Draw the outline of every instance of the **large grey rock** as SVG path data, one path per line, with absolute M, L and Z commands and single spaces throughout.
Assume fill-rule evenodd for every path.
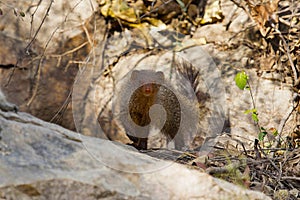
M 284 124 L 283 134 L 286 134 L 293 131 L 293 117 L 288 118 L 293 108 L 293 98 L 294 93 L 292 89 L 292 85 L 282 81 L 283 77 L 280 73 L 274 72 L 269 73 L 265 72 L 260 76 L 258 76 L 258 70 L 254 68 L 246 68 L 242 60 L 245 59 L 249 61 L 251 58 L 250 56 L 251 50 L 244 46 L 228 51 L 220 51 L 210 44 L 203 47 L 213 58 L 218 68 L 222 73 L 222 79 L 226 93 L 226 103 L 228 110 L 228 118 L 230 121 L 230 131 L 232 137 L 244 143 L 247 149 L 253 147 L 254 139 L 258 137 L 259 130 L 255 123 L 252 119 L 250 114 L 244 114 L 246 110 L 254 108 L 249 90 L 240 90 L 236 85 L 234 79 L 236 74 L 241 71 L 245 71 L 248 76 L 253 96 L 259 119 L 259 125 L 267 130 L 276 128 L 275 129 L 281 132 Z
M 55 47 L 59 46 L 59 42 L 64 38 L 70 38 L 82 32 L 82 22 L 86 19 L 93 15 L 96 4 L 95 0 L 78 2 L 73 0 L 69 1 L 42 1 L 34 0 L 29 2 L 25 0 L 15 1 L 10 1 L 4 0 L 1 8 L 3 15 L 0 19 L 1 32 L 7 36 L 14 38 L 17 38 L 23 41 L 28 41 L 28 44 L 29 50 L 32 45 L 31 42 L 45 45 L 51 39 L 50 43 L 48 45 L 47 51 L 55 49 Z M 25 14 L 24 18 L 18 15 L 19 11 Z M 33 52 L 27 51 L 28 55 Z M 13 14 L 17 13 L 17 16 Z
M 0 197 L 6 199 L 98 199 L 102 198 L 109 199 L 223 199 L 270 199 L 261 193 L 247 190 L 197 171 L 175 163 L 163 161 L 138 153 L 129 148 L 101 139 L 83 136 L 35 118 L 25 113 L 7 113 L 0 111 L 0 125 L 1 129 L 0 136 Z
M 150 53 L 134 53 L 120 58 L 118 62 L 109 72 L 109 74 L 103 72 L 98 75 L 97 79 L 93 80 L 93 76 L 96 74 L 93 69 L 86 67 L 78 74 L 77 79 L 73 87 L 73 91 L 72 95 L 73 111 L 77 129 L 86 135 L 104 138 L 108 136 L 111 140 L 127 142 L 129 139 L 121 139 L 127 137 L 121 125 L 115 128 L 115 124 L 122 124 L 119 115 L 129 106 L 126 100 L 132 93 L 125 87 L 130 81 L 130 75 L 133 69 L 139 70 L 144 69 L 158 71 L 163 71 L 165 79 L 165 86 L 174 92 L 179 100 L 181 108 L 181 120 L 180 128 L 174 140 L 182 137 L 184 141 L 184 148 L 191 149 L 195 146 L 194 144 L 195 138 L 207 139 L 205 145 L 202 145 L 202 150 L 209 152 L 212 147 L 213 140 L 221 133 L 224 123 L 226 108 L 225 89 L 222 83 L 219 71 L 210 56 L 208 56 L 201 46 L 195 46 L 191 47 L 187 47 L 182 50 L 175 53 L 166 49 L 152 55 L 147 55 Z M 148 143 L 148 147 L 153 148 L 161 147 L 165 145 L 157 142 L 151 142 L 153 133 L 152 135 L 150 130 Z M 186 74 L 191 76 L 195 76 L 196 81 L 184 77 L 185 74 L 179 70 L 193 71 Z M 155 141 L 164 140 L 159 138 L 162 134 L 155 134 L 159 137 L 152 139 Z M 109 131 L 106 125 L 101 122 L 109 122 L 111 125 Z M 98 116 L 100 117 L 100 126 L 97 120 Z M 90 83 L 86 82 L 91 79 Z

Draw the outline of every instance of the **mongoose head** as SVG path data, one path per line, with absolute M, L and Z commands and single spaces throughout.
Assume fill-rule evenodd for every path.
M 163 72 L 160 71 L 156 72 L 152 70 L 134 70 L 133 72 L 132 70 L 131 79 L 132 83 L 138 86 L 138 90 L 142 95 L 146 97 L 150 97 L 154 95 L 158 92 L 160 86 L 164 81 L 164 76 Z

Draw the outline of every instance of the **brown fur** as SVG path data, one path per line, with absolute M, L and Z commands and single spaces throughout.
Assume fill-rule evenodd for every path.
M 180 104 L 175 94 L 171 90 L 161 84 L 165 83 L 164 82 L 164 76 L 162 72 L 157 72 L 150 70 L 139 70 L 141 71 L 133 70 L 130 80 L 130 85 L 134 87 L 135 86 L 139 86 L 132 94 L 129 101 L 129 113 L 132 120 L 135 124 L 139 126 L 144 127 L 150 124 L 151 120 L 149 114 L 150 108 L 155 104 L 159 104 L 163 106 L 166 112 L 166 120 L 164 125 L 161 131 L 161 133 L 167 136 L 168 141 L 172 140 L 176 135 L 179 129 L 180 124 L 181 116 Z M 138 149 L 147 149 L 147 137 L 138 137 L 135 135 L 139 133 L 132 133 L 127 136 L 133 141 L 133 145 Z M 127 87 L 128 92 L 133 89 Z M 149 135 L 149 129 L 148 132 Z

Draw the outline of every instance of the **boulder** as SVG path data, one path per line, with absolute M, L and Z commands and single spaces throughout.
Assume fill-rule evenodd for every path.
M 65 129 L 59 126 L 41 120 L 22 112 L 16 113 L 0 111 L 0 164 L 0 198 L 11 199 L 95 199 L 103 198 L 108 199 L 221 199 L 270 199 L 262 193 L 251 191 L 216 178 L 209 175 L 173 162 L 160 160 L 137 152 L 131 148 L 102 139 L 85 136 Z

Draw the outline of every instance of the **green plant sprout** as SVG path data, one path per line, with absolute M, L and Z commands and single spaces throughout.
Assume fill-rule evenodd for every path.
M 238 73 L 237 74 L 235 77 L 235 82 L 238 88 L 242 90 L 249 90 L 251 98 L 253 108 L 247 110 L 243 112 L 246 114 L 251 114 L 252 119 L 258 128 L 259 131 L 258 136 L 259 141 L 263 141 L 268 132 L 267 131 L 264 127 L 260 126 L 259 121 L 258 114 L 255 103 L 251 87 L 248 80 L 249 78 L 247 74 L 243 71 Z M 272 134 L 276 136 L 278 133 L 276 129 L 272 128 Z

